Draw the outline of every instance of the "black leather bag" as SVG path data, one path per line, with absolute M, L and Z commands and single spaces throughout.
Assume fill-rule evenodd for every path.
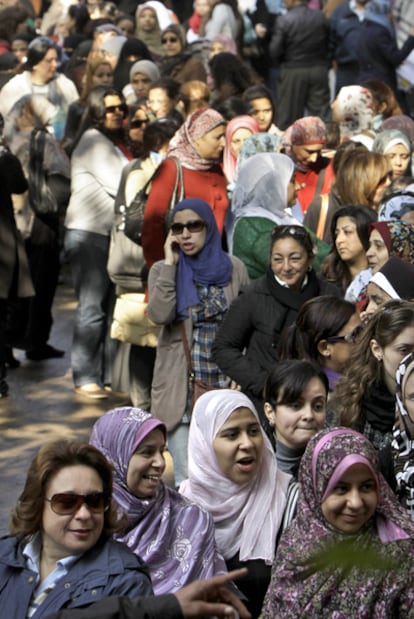
M 145 209 L 151 184 L 158 170 L 158 168 L 146 183 L 137 193 L 128 207 L 124 207 L 122 211 L 123 215 L 123 219 L 122 228 L 124 233 L 130 240 L 139 245 L 142 245 L 142 226 L 144 218 Z M 168 215 L 177 202 L 181 201 L 184 196 L 184 188 L 181 164 L 177 158 L 171 157 L 175 162 L 177 169 L 175 185 L 170 201 L 168 211 L 165 218 L 167 225 L 169 219 Z

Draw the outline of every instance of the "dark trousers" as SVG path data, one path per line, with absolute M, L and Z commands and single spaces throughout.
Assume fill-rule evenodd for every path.
M 277 124 L 280 129 L 285 130 L 296 120 L 303 117 L 305 114 L 313 116 L 318 116 L 325 121 L 330 120 L 331 116 L 330 101 L 330 93 L 327 67 L 321 66 L 311 66 L 309 67 L 282 67 L 279 76 L 278 87 Z

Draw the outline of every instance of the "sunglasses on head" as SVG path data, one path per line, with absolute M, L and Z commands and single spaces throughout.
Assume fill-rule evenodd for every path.
M 62 493 L 54 494 L 50 499 L 46 498 L 45 500 L 51 504 L 51 508 L 53 512 L 59 515 L 69 515 L 78 511 L 84 503 L 92 513 L 102 513 L 108 510 L 110 502 L 109 496 L 102 492 L 96 492 L 85 495 L 81 495 L 72 493 Z
M 147 119 L 142 119 L 144 120 L 139 119 L 135 119 L 130 122 L 130 128 L 141 128 L 145 123 L 145 125 L 149 123 L 149 120 Z
M 114 105 L 106 106 L 105 108 L 105 112 L 108 113 L 114 113 L 117 111 L 121 112 L 125 115 L 127 112 L 128 111 L 127 106 L 126 104 L 117 104 L 119 105 Z
M 166 44 L 168 42 L 174 43 L 178 41 L 178 38 L 176 37 L 165 37 L 161 39 L 161 43 L 164 44 Z
M 173 235 L 182 234 L 185 228 L 191 233 L 201 232 L 206 226 L 206 224 L 203 220 L 199 219 L 197 220 L 192 220 L 185 223 L 173 223 L 170 228 Z
M 363 330 L 363 329 L 362 325 L 358 325 L 360 326 L 355 327 L 351 333 L 341 336 L 336 336 L 328 337 L 327 336 L 326 341 L 330 343 L 342 342 L 351 343 L 355 343 L 359 335 Z

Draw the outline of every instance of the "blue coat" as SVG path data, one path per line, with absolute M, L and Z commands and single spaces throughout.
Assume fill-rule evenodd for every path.
M 64 608 L 73 608 L 86 607 L 106 596 L 119 595 L 134 597 L 152 595 L 151 581 L 144 563 L 123 544 L 111 540 L 99 544 L 87 552 L 70 568 L 68 573 L 59 581 L 32 618 L 39 619 Z M 14 537 L 0 538 L 0 615 L 8 619 L 26 619 L 27 613 L 36 584 L 36 574 L 27 568 L 22 552 L 24 545 Z

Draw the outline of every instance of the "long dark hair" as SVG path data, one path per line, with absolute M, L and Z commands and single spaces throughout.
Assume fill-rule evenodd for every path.
M 335 233 L 337 225 L 338 219 L 342 217 L 348 217 L 353 220 L 356 225 L 357 234 L 365 251 L 369 249 L 369 225 L 377 220 L 377 213 L 372 209 L 366 206 L 358 205 L 350 205 L 341 207 L 334 213 L 331 224 L 331 235 L 333 242 L 331 252 L 324 262 L 322 269 L 323 274 L 327 280 L 339 284 L 344 291 L 351 282 L 351 277 L 348 265 L 342 260 L 337 250 L 335 241 L 336 235 Z

